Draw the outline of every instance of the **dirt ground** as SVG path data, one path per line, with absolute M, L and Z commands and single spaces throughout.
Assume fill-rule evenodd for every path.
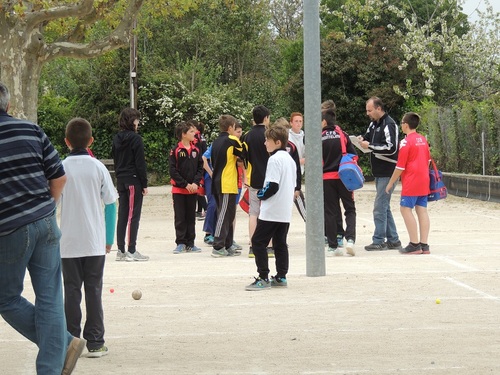
M 233 258 L 211 258 L 209 247 L 203 243 L 202 221 L 197 222 L 197 245 L 203 249 L 203 253 L 174 255 L 174 233 L 170 187 L 153 187 L 145 200 L 138 245 L 141 252 L 152 257 L 149 262 L 115 262 L 115 252 L 111 253 L 106 264 L 103 297 L 105 313 L 106 341 L 110 351 L 108 356 L 99 359 L 81 358 L 73 374 L 222 374 L 406 374 L 500 374 L 500 220 L 500 204 L 484 202 L 450 196 L 445 200 L 428 204 L 431 220 L 430 255 L 400 255 L 397 251 L 367 252 L 362 247 L 370 243 L 373 229 L 372 210 L 375 189 L 372 182 L 356 193 L 357 209 L 357 252 L 355 257 L 326 258 L 326 277 L 306 277 L 305 225 L 295 210 L 289 234 L 290 270 L 287 289 L 252 292 L 243 290 L 256 274 L 254 260 L 246 257 L 247 245 L 242 256 Z M 37 348 L 0 319 L 0 374 L 33 374 Z M 246 213 L 238 209 L 236 239 L 241 244 L 248 244 Z M 393 197 L 393 211 L 402 241 L 406 244 L 408 237 L 398 207 L 399 190 Z M 142 300 L 133 300 L 131 294 L 137 288 L 143 292 Z M 31 287 L 27 279 L 25 295 L 33 300 Z

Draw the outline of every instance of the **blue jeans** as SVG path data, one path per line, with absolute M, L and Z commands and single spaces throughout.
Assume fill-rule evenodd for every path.
M 212 190 L 211 186 L 212 184 L 212 180 L 210 176 L 205 172 L 205 194 L 207 198 L 207 206 L 205 218 L 203 227 L 203 231 L 213 236 L 215 232 L 215 228 L 217 220 L 217 204 L 215 198 L 212 194 Z
M 374 244 L 380 244 L 386 241 L 392 243 L 399 241 L 399 238 L 394 220 L 390 207 L 390 200 L 396 184 L 394 184 L 389 194 L 384 191 L 391 177 L 375 177 L 376 195 L 374 205 L 373 214 L 375 229 L 372 239 Z
M 72 337 L 67 331 L 63 305 L 61 265 L 59 241 L 61 234 L 56 222 L 55 213 L 49 216 L 27 225 L 19 228 L 14 232 L 8 235 L 0 237 L 0 314 L 14 329 L 38 346 L 39 350 L 36 361 L 37 375 L 61 375 L 68 345 Z M 26 269 L 28 269 L 36 298 L 34 305 L 21 296 L 23 289 Z

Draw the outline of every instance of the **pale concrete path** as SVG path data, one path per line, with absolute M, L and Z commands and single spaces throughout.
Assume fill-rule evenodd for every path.
M 367 252 L 362 247 L 371 242 L 374 185 L 369 183 L 356 194 L 358 215 L 357 255 L 353 257 L 326 258 L 327 275 L 323 277 L 306 277 L 305 226 L 295 210 L 289 235 L 290 259 L 289 285 L 287 289 L 248 293 L 244 288 L 256 274 L 254 260 L 246 257 L 247 245 L 242 257 L 218 259 L 210 258 L 210 249 L 202 243 L 202 222 L 197 222 L 198 246 L 203 247 L 203 253 L 173 255 L 174 237 L 172 205 L 169 187 L 153 187 L 145 201 L 140 231 L 139 250 L 152 258 L 149 262 L 139 263 L 114 262 L 115 253 L 110 254 L 106 265 L 103 298 L 105 310 L 106 338 L 110 354 L 100 359 L 81 358 L 73 374 L 254 374 L 258 375 L 271 374 L 500 374 L 500 205 L 449 196 L 447 200 L 430 204 L 431 226 L 431 255 L 401 255 L 395 251 Z M 0 319 L 0 374 L 33 374 L 37 348 Z M 242 244 L 248 243 L 246 215 L 239 209 L 236 241 Z M 393 211 L 402 241 L 407 244 L 408 238 L 399 210 L 398 191 L 393 198 Z M 133 289 L 142 289 L 143 297 L 138 301 L 131 299 Z M 26 295 L 32 299 L 31 286 L 26 282 Z

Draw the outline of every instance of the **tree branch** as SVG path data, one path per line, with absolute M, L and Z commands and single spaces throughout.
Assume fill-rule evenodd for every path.
M 130 34 L 135 18 L 141 7 L 144 0 L 129 0 L 128 5 L 118 26 L 104 38 L 90 43 L 73 43 L 69 41 L 64 41 L 52 43 L 45 47 L 44 54 L 47 61 L 60 57 L 67 57 L 85 59 L 96 57 L 101 55 L 109 51 L 126 46 L 129 42 Z
M 46 22 L 60 18 L 73 17 L 77 18 L 81 18 L 92 12 L 94 0 L 82 0 L 78 3 L 73 5 L 67 6 L 61 6 L 28 13 L 26 15 L 26 23 L 28 29 L 32 29 L 41 23 Z

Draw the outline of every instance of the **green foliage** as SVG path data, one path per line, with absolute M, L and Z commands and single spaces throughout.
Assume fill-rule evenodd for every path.
M 295 111 L 304 112 L 304 97 L 303 74 L 303 40 L 299 39 L 294 41 L 281 41 L 279 45 L 281 58 L 278 63 L 277 72 L 277 81 L 279 82 L 281 94 L 287 108 L 288 114 Z
M 479 174 L 483 173 L 482 133 L 484 132 L 484 138 L 485 174 L 490 175 L 499 175 L 500 169 L 499 155 L 500 151 L 500 112 L 498 108 L 498 98 L 493 97 L 489 100 L 481 102 L 463 102 L 459 105 L 452 107 L 441 107 L 429 102 L 422 105 L 419 112 L 422 118 L 422 128 L 418 130 L 427 135 L 433 156 L 440 168 L 448 172 Z
M 141 111 L 145 128 L 158 130 L 163 128 L 168 137 L 174 138 L 174 128 L 180 121 L 194 119 L 203 122 L 205 126 L 205 135 L 208 141 L 214 139 L 218 133 L 218 117 L 223 114 L 230 114 L 237 118 L 243 125 L 247 125 L 251 122 L 248 116 L 251 112 L 253 106 L 240 98 L 238 89 L 230 86 L 219 86 L 209 93 L 195 91 L 189 92 L 186 87 L 172 77 L 163 74 L 159 79 L 140 88 L 139 93 Z
M 208 142 L 212 141 L 218 134 L 218 119 L 221 114 L 230 114 L 234 116 L 244 125 L 249 123 L 248 114 L 251 113 L 252 105 L 241 99 L 238 89 L 226 85 L 215 88 L 209 94 L 203 90 L 191 92 L 181 83 L 166 74 L 157 74 L 153 81 L 139 88 L 139 108 L 143 117 L 141 131 L 144 140 L 147 165 L 157 182 L 165 183 L 169 181 L 168 166 L 168 159 L 169 151 L 177 142 L 174 133 L 175 126 L 181 121 L 192 119 L 198 120 L 205 124 L 205 136 Z
M 143 141 L 145 146 L 145 158 L 148 169 L 152 174 L 151 179 L 154 181 L 149 181 L 153 184 L 162 184 L 169 183 L 170 179 L 169 172 L 169 162 L 168 164 L 170 150 L 176 142 L 176 140 L 170 137 L 167 133 L 167 129 L 156 129 L 142 134 Z
M 99 119 L 100 121 L 96 123 L 91 123 L 93 130 L 94 143 L 90 147 L 96 158 L 103 159 L 107 159 L 111 158 L 111 154 L 112 142 L 114 135 L 117 131 L 118 117 L 116 111 L 109 111 L 105 113 L 102 113 Z
M 321 94 L 323 100 L 332 99 L 337 103 L 339 124 L 350 134 L 362 134 L 369 123 L 365 113 L 365 100 L 374 94 L 382 98 L 390 115 L 398 122 L 404 112 L 412 110 L 421 114 L 423 121 L 420 131 L 426 134 L 431 142 L 433 155 L 444 170 L 480 173 L 482 167 L 478 153 L 482 130 L 486 131 L 487 173 L 499 174 L 500 114 L 498 97 L 482 102 L 461 103 L 460 100 L 489 96 L 489 89 L 498 89 L 498 74 L 492 76 L 491 69 L 484 69 L 483 77 L 477 73 L 477 66 L 487 66 L 480 59 L 474 67 L 470 62 L 471 48 L 464 48 L 461 56 L 453 49 L 444 50 L 441 44 L 450 42 L 438 36 L 467 36 L 468 24 L 461 16 L 446 11 L 446 5 L 452 10 L 456 5 L 428 0 L 396 1 L 323 0 L 321 10 L 321 67 L 322 71 Z M 251 108 L 257 104 L 266 105 L 271 111 L 272 120 L 282 116 L 287 118 L 292 111 L 304 112 L 303 45 L 301 38 L 301 14 L 297 13 L 304 2 L 280 0 L 197 0 L 182 3 L 187 6 L 173 16 L 170 12 L 177 0 L 170 5 L 148 3 L 139 16 L 138 43 L 138 103 L 142 116 L 140 131 L 145 143 L 148 168 L 162 183 L 168 181 L 168 151 L 175 142 L 172 129 L 180 121 L 194 118 L 206 124 L 206 136 L 210 142 L 218 133 L 218 117 L 225 113 L 234 114 L 248 130 L 251 123 Z M 76 116 L 87 118 L 93 124 L 95 141 L 91 148 L 98 158 L 109 158 L 113 136 L 117 131 L 117 119 L 122 108 L 129 106 L 129 49 L 111 52 L 91 60 L 57 59 L 45 66 L 40 84 L 39 121 L 64 156 L 67 151 L 63 141 L 65 123 Z M 432 66 L 428 76 L 421 75 L 428 51 L 441 65 Z M 103 24 L 86 36 L 94 39 L 105 34 L 107 26 Z M 430 83 L 435 94 L 431 102 L 422 94 Z M 493 64 L 498 56 L 485 49 L 483 54 Z M 463 82 L 477 82 L 479 89 L 471 92 Z M 361 156 L 361 166 L 369 172 L 368 157 Z M 490 79 L 487 91 L 481 83 L 484 78 Z M 479 39 L 482 45 L 488 45 L 485 35 Z M 408 56 L 401 49 L 406 42 Z M 431 33 L 435 39 L 425 38 Z M 427 49 L 419 50 L 421 43 Z
M 379 96 L 384 100 L 387 110 L 394 119 L 400 118 L 403 99 L 393 91 L 392 87 L 396 84 L 404 82 L 405 77 L 397 68 L 398 61 L 397 40 L 383 29 L 373 30 L 368 43 L 364 44 L 347 40 L 339 34 L 333 33 L 321 43 L 321 94 L 322 100 L 332 99 L 337 104 L 337 116 L 340 125 L 344 127 L 347 132 L 353 134 L 361 134 L 365 132 L 368 122 L 365 111 L 365 104 L 367 99 L 372 96 Z M 297 47 L 302 44 L 297 43 L 288 46 L 283 57 L 283 65 L 291 78 L 289 85 L 284 88 L 286 96 L 290 97 L 290 103 L 295 104 L 297 109 L 303 107 L 303 65 L 297 63 Z
M 447 166 L 447 170 L 457 171 L 459 167 L 458 162 L 458 141 L 456 131 L 456 112 L 454 108 L 441 108 L 438 114 L 438 119 L 441 130 L 441 142 L 445 156 L 443 161 Z
M 481 158 L 470 158 L 470 154 L 471 150 L 477 149 L 480 142 L 480 138 L 476 132 L 475 124 L 477 124 L 476 111 L 474 107 L 478 103 L 473 103 L 463 102 L 460 107 L 456 108 L 457 116 L 457 120 L 455 126 L 455 130 L 456 136 L 460 143 L 456 155 L 456 164 L 449 167 L 459 168 L 457 167 L 460 166 L 471 173 L 480 173 L 481 163 Z
M 72 108 L 74 104 L 64 97 L 57 96 L 53 93 L 49 91 L 42 96 L 39 101 L 38 114 L 39 123 L 49 138 L 60 155 L 65 156 L 69 151 L 64 141 L 66 124 L 72 117 Z

